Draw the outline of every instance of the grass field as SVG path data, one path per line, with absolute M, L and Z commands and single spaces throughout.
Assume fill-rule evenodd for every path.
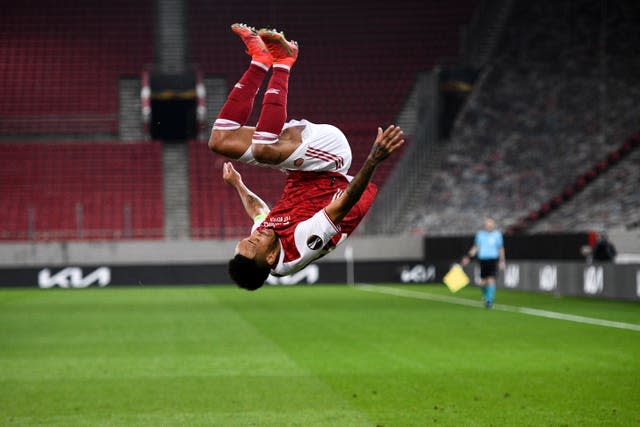
M 461 299 L 479 301 L 479 289 L 467 288 L 454 295 L 456 300 L 437 301 L 430 299 L 452 295 L 442 286 L 390 286 L 370 289 L 342 286 L 267 287 L 251 294 L 232 287 L 150 287 L 71 290 L 0 290 L 0 425 L 119 426 L 219 426 L 565 426 L 640 425 L 640 304 L 593 300 L 499 290 L 496 310 L 456 304 Z M 509 311 L 514 305 L 629 324 L 637 330 L 587 324 Z M 375 292 L 392 288 L 405 292 L 404 296 Z

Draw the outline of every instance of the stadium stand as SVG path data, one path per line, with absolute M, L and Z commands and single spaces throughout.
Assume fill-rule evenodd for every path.
M 233 189 L 224 183 L 222 179 L 222 166 L 226 159 L 220 156 L 213 156 L 204 141 L 189 141 L 189 172 L 191 215 L 191 237 L 196 238 L 229 238 L 243 236 L 250 227 L 251 223 L 245 212 L 241 202 Z M 280 196 L 285 180 L 285 174 L 273 169 L 251 166 L 235 163 L 235 168 L 243 175 L 243 181 L 271 206 L 275 203 Z
M 229 24 L 241 19 L 256 25 L 275 25 L 293 38 L 301 41 L 301 54 L 292 77 L 288 106 L 290 118 L 304 117 L 317 123 L 331 123 L 342 129 L 357 144 L 368 144 L 372 127 L 393 121 L 414 81 L 418 71 L 429 69 L 439 62 L 457 54 L 459 28 L 468 18 L 472 10 L 470 1 L 456 1 L 444 7 L 438 2 L 430 2 L 418 8 L 398 8 L 391 17 L 374 3 L 366 9 L 346 2 L 333 1 L 320 3 L 280 3 L 250 2 L 246 4 L 240 18 L 236 6 L 193 0 L 191 4 L 191 36 L 192 58 L 208 73 L 225 73 L 233 80 L 241 75 L 249 59 L 242 54 L 242 45 L 229 30 Z M 372 29 L 392 27 L 397 30 L 381 38 Z
M 87 239 L 162 238 L 163 232 L 162 170 L 161 144 L 156 142 L 124 143 L 111 142 L 99 143 L 58 142 L 54 143 L 37 142 L 31 143 L 23 142 L 0 144 L 0 209 L 2 216 L 0 223 L 0 240 L 64 240 Z
M 144 65 L 152 62 L 152 0 L 131 2 L 124 0 L 99 2 L 40 0 L 27 0 L 18 2 L 4 2 L 0 19 L 0 92 L 3 98 L 0 107 L 0 135 L 81 134 L 115 134 L 117 130 L 118 96 L 118 78 L 125 74 L 139 75 Z
M 394 122 L 419 72 L 429 69 L 441 62 L 457 56 L 460 38 L 460 27 L 469 21 L 475 1 L 461 0 L 444 3 L 437 1 L 410 1 L 390 13 L 388 2 L 372 1 L 363 8 L 360 4 L 333 0 L 326 2 L 266 2 L 250 1 L 243 3 L 242 13 L 232 4 L 192 0 L 190 5 L 191 58 L 209 75 L 225 75 L 231 85 L 247 67 L 248 59 L 242 52 L 243 46 L 229 28 L 231 23 L 240 21 L 259 26 L 275 27 L 285 31 L 286 36 L 300 41 L 301 53 L 292 73 L 288 104 L 289 118 L 304 118 L 317 123 L 330 123 L 340 128 L 350 141 L 353 153 L 352 174 L 363 163 L 375 135 L 376 127 Z M 216 175 L 207 177 L 196 189 L 192 181 L 192 226 L 205 223 L 197 218 L 208 218 L 212 226 L 221 220 L 210 218 L 211 212 L 197 212 L 209 208 L 206 203 L 196 203 L 206 191 L 208 200 L 220 195 Z M 401 155 L 399 155 L 384 163 L 374 178 L 375 183 L 383 184 Z M 256 193 L 274 194 L 281 190 L 281 180 L 260 181 Z M 241 206 L 234 201 L 223 199 L 219 202 L 234 209 L 227 213 L 226 218 L 242 216 Z M 249 124 L 255 124 L 259 107 L 255 109 Z M 202 229 L 194 229 L 194 235 L 206 236 Z M 265 188 L 269 183 L 277 184 L 277 189 Z M 260 94 L 255 105 L 260 106 Z M 386 27 L 394 30 L 385 33 Z
M 2 240 L 36 239 L 41 240 L 162 237 L 163 206 L 161 145 L 150 143 L 123 144 L 112 140 L 118 131 L 118 80 L 123 76 L 137 76 L 153 59 L 154 33 L 154 0 L 100 2 L 28 0 L 5 5 L 0 20 L 0 90 L 4 97 L 0 112 L 0 136 L 4 163 L 2 205 L 3 223 L 0 231 Z M 224 76 L 228 83 L 238 78 L 248 63 L 241 44 L 229 30 L 230 23 L 243 20 L 256 25 L 275 26 L 301 41 L 302 53 L 292 77 L 289 104 L 290 117 L 335 124 L 343 130 L 351 142 L 354 155 L 352 172 L 365 160 L 377 127 L 394 122 L 416 78 L 417 73 L 458 55 L 461 26 L 468 22 L 476 2 L 472 0 L 456 0 L 445 4 L 436 0 L 408 2 L 390 14 L 388 2 L 370 1 L 367 8 L 335 0 L 319 3 L 249 1 L 243 4 L 241 17 L 234 3 L 190 0 L 188 24 L 191 60 L 210 76 Z M 193 237 L 228 237 L 246 232 L 243 208 L 219 177 L 223 159 L 208 152 L 204 141 L 189 142 L 190 217 Z M 271 204 L 279 197 L 284 178 L 279 172 L 238 166 L 247 182 Z M 382 165 L 373 181 L 384 184 L 400 155 Z M 134 160 L 141 161 L 137 150 L 148 152 L 148 163 L 137 169 Z M 20 177 L 16 163 L 29 172 Z M 131 180 L 148 184 L 125 186 Z M 209 111 L 212 120 L 217 111 Z
M 637 78 L 640 73 L 636 42 L 640 39 L 640 9 L 636 2 L 626 1 L 604 4 L 598 1 L 584 0 L 576 2 L 516 2 L 500 47 L 485 71 L 481 83 L 463 113 L 448 144 L 444 161 L 435 173 L 423 206 L 416 212 L 410 228 L 413 232 L 429 234 L 469 234 L 480 225 L 481 215 L 493 215 L 503 227 L 513 224 L 563 190 L 580 175 L 617 148 L 638 131 L 640 85 Z M 621 212 L 640 209 L 637 193 L 638 183 L 629 171 L 637 165 L 632 161 L 618 163 L 598 181 L 598 187 L 616 189 L 608 193 L 594 189 L 592 203 L 577 203 L 547 225 L 539 225 L 534 229 L 574 230 L 586 227 L 602 215 L 605 206 L 625 205 Z M 602 220 L 607 224 L 623 220 L 624 214 L 613 214 Z M 631 178 L 619 180 L 621 174 Z
M 567 196 L 568 191 L 573 198 L 572 202 L 553 206 L 553 200 L 546 203 L 535 213 L 539 216 L 546 216 L 543 220 L 534 222 L 531 227 L 532 232 L 553 232 L 569 230 L 606 230 L 623 227 L 630 228 L 637 227 L 640 219 L 640 153 L 640 134 L 627 141 L 620 149 L 614 151 L 592 168 L 579 177 L 573 185 L 553 199 L 557 200 Z

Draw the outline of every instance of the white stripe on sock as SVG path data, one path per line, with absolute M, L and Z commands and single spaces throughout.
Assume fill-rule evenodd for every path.
M 213 128 L 215 130 L 227 130 L 227 131 L 239 129 L 241 126 L 241 124 L 237 122 L 231 120 L 219 118 L 214 121 Z
M 255 144 L 272 144 L 277 142 L 279 138 L 279 135 L 268 132 L 262 131 L 255 131 L 253 137 L 252 142 Z
M 268 69 L 270 68 L 266 65 L 260 62 L 253 60 L 252 59 L 251 64 L 258 66 L 266 71 L 270 70 Z

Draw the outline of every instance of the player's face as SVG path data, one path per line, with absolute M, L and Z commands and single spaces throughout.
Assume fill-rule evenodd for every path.
M 485 229 L 488 231 L 493 231 L 495 228 L 495 223 L 492 218 L 487 218 L 485 221 Z
M 259 265 L 269 265 L 267 258 L 270 253 L 277 245 L 277 237 L 272 229 L 256 229 L 251 235 L 246 238 L 241 240 L 236 247 L 235 254 L 240 254 L 250 259 L 254 259 Z

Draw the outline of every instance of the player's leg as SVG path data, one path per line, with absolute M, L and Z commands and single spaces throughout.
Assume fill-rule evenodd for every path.
M 488 293 L 487 281 L 483 278 L 480 282 L 481 289 L 483 298 L 483 302 L 486 304 Z
M 486 307 L 489 296 L 489 289 L 488 285 L 489 281 L 488 280 L 490 276 L 490 260 L 480 260 L 480 284 L 485 305 Z
M 493 302 L 495 301 L 496 297 L 496 278 L 494 277 L 489 277 L 489 280 L 487 280 L 487 289 L 488 287 L 487 294 L 487 300 L 485 303 L 488 308 L 494 307 L 493 306 Z
M 496 280 L 495 280 L 497 268 L 497 259 L 492 259 L 488 260 L 481 260 L 482 268 L 481 274 L 483 281 L 483 292 L 485 307 L 490 308 L 493 306 L 495 296 L 496 288 Z
M 486 291 L 485 296 L 485 305 L 487 308 L 491 308 L 494 302 L 496 290 L 496 282 L 495 277 L 491 276 L 487 278 L 485 287 Z
M 273 62 L 273 58 L 255 29 L 243 24 L 232 24 L 231 30 L 240 37 L 247 48 L 247 52 L 252 59 L 249 67 L 238 82 L 234 86 L 214 123 L 209 142 L 209 148 L 213 151 L 233 159 L 239 159 L 251 145 L 254 128 L 244 126 L 251 113 L 256 95 L 262 82 Z
M 282 150 L 286 148 L 277 144 L 287 117 L 287 106 L 288 84 L 291 68 L 298 57 L 298 44 L 294 41 L 287 41 L 283 33 L 272 30 L 261 29 L 258 33 L 269 51 L 274 61 L 272 75 L 268 83 L 263 100 L 261 113 L 253 137 L 253 155 L 259 162 L 275 164 L 283 160 Z

